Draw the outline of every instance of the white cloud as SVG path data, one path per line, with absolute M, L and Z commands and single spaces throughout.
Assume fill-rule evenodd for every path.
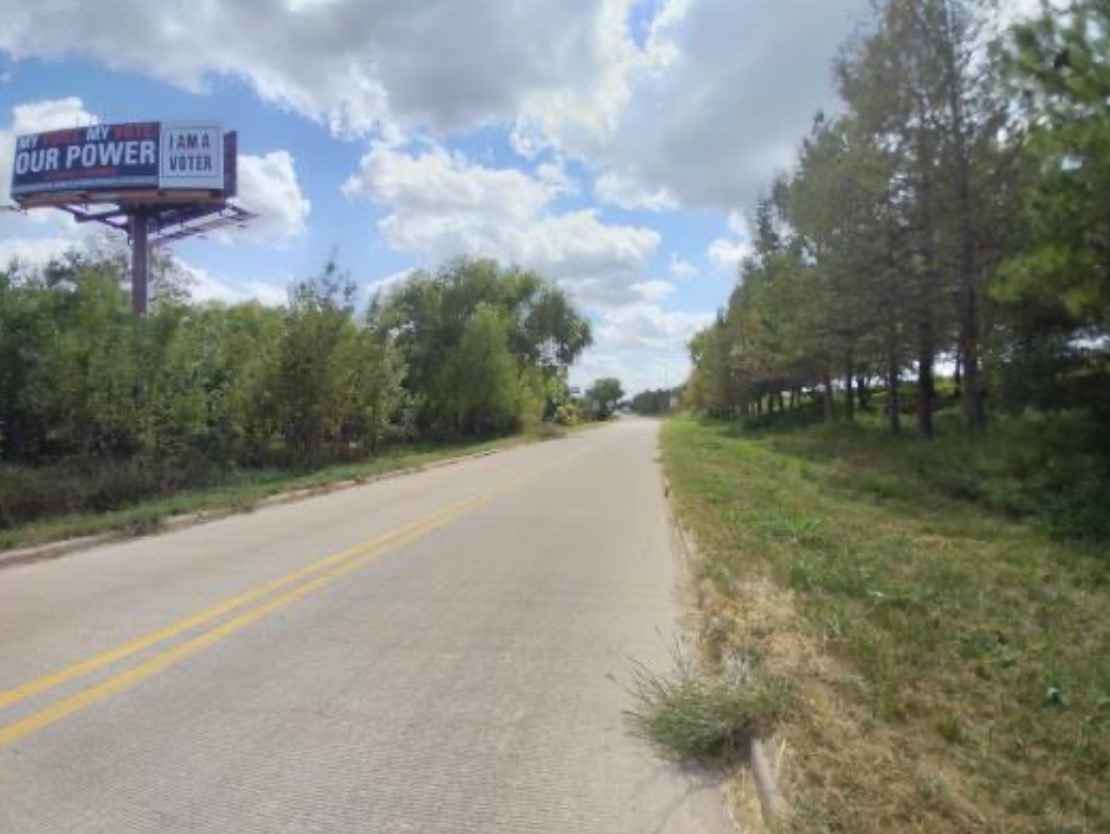
M 579 184 L 566 172 L 565 160 L 559 156 L 555 161 L 540 164 L 536 169 L 536 177 L 549 188 L 549 193 L 553 195 L 576 196 L 579 192 Z
M 509 241 L 508 259 L 539 271 L 563 284 L 579 301 L 597 307 L 623 304 L 628 299 L 631 286 L 639 281 L 645 271 L 647 262 L 659 243 L 660 235 L 649 228 L 603 223 L 594 210 L 581 210 L 560 215 L 543 217 L 514 232 Z
M 184 267 L 190 278 L 189 292 L 193 300 L 199 302 L 215 301 L 232 304 L 239 300 L 241 296 L 230 284 L 213 277 L 203 268 L 188 266 Z
M 307 218 L 311 210 L 311 202 L 303 196 L 296 175 L 294 160 L 289 151 L 279 150 L 262 156 L 240 155 L 238 162 L 239 192 L 237 202 L 245 208 L 259 214 L 245 229 L 228 238 L 232 240 L 243 238 L 255 241 L 280 240 L 295 237 L 304 232 Z
M 514 152 L 526 159 L 533 160 L 551 145 L 544 135 L 542 129 L 532 121 L 519 116 L 509 134 L 509 143 Z
M 192 298 L 196 302 L 216 301 L 228 304 L 234 304 L 245 301 L 256 300 L 267 306 L 274 307 L 284 305 L 287 301 L 287 287 L 270 282 L 254 280 L 241 285 L 213 276 L 208 270 L 179 261 L 181 266 L 189 276 L 189 291 Z
M 649 280 L 633 284 L 631 288 L 634 292 L 638 293 L 641 298 L 649 302 L 654 302 L 674 294 L 677 288 L 670 282 L 659 280 Z
M 688 261 L 677 255 L 672 253 L 669 260 L 668 270 L 672 277 L 681 281 L 689 280 L 697 276 L 697 269 Z
M 645 189 L 633 180 L 623 175 L 608 171 L 597 179 L 594 186 L 594 194 L 599 201 L 627 209 L 643 209 L 654 211 L 677 208 L 677 203 L 664 187 L 651 191 Z
M 636 0 L 602 0 L 596 3 L 537 3 L 532 0 L 427 0 L 421 3 L 366 3 L 361 0 L 256 0 L 250 3 L 194 2 L 187 7 L 134 0 L 113 0 L 113 14 L 105 15 L 99 4 L 69 0 L 39 0 L 7 7 L 0 23 L 0 49 L 17 58 L 90 57 L 115 68 L 143 73 L 194 91 L 207 90 L 216 76 L 244 80 L 265 100 L 327 123 L 339 134 L 427 133 L 438 138 L 490 125 L 511 126 L 511 146 L 528 159 L 552 148 L 621 179 L 604 183 L 600 191 L 628 204 L 712 207 L 747 205 L 776 168 L 791 164 L 796 139 L 815 109 L 833 104 L 828 65 L 867 0 L 774 3 L 661 0 L 653 10 L 647 39 L 640 43 L 632 35 L 632 18 L 642 19 L 647 5 Z M 228 50 L 228 32 L 250 32 Z
M 365 289 L 368 296 L 372 298 L 381 292 L 388 293 L 411 277 L 417 270 L 414 268 L 407 268 L 392 273 L 382 278 L 371 281 L 367 284 Z
M 75 245 L 74 238 L 53 236 L 49 237 L 9 237 L 0 239 L 0 270 L 15 260 L 27 266 L 40 267 L 46 265 L 53 257 L 61 254 Z
M 615 376 L 621 380 L 629 396 L 643 389 L 672 387 L 683 382 L 688 374 L 690 365 L 685 345 L 694 334 L 713 320 L 715 314 L 667 311 L 649 300 L 604 312 L 594 327 L 595 343 L 572 371 L 572 382 L 584 386 L 601 376 Z
M 585 209 L 558 214 L 550 211 L 550 202 L 564 190 L 560 182 L 514 169 L 484 167 L 436 146 L 412 154 L 379 142 L 364 156 L 359 171 L 343 185 L 345 195 L 369 199 L 385 207 L 390 213 L 378 222 L 378 229 L 390 246 L 435 262 L 463 254 L 491 256 L 537 270 L 566 286 L 579 301 L 594 306 L 621 304 L 638 297 L 631 285 L 642 281 L 647 263 L 659 242 L 659 233 L 647 228 L 603 223 L 595 210 Z
M 503 224 L 516 225 L 534 216 L 552 197 L 549 186 L 516 169 L 494 169 L 471 164 L 460 154 L 451 154 L 436 145 L 420 154 L 411 154 L 384 143 L 377 143 L 362 159 L 358 173 L 346 181 L 342 191 L 349 197 L 364 197 L 397 209 L 398 213 L 383 221 L 387 238 L 399 248 L 416 250 L 449 236 L 471 237 L 480 226 L 489 234 Z
M 664 3 L 656 17 L 645 50 L 645 61 L 628 75 L 631 92 L 611 134 L 601 146 L 584 146 L 584 151 L 596 164 L 617 166 L 649 194 L 661 188 L 683 206 L 721 208 L 735 204 L 749 205 L 774 172 L 791 164 L 796 141 L 816 109 L 834 105 L 829 65 L 857 14 L 866 8 L 866 0 L 826 0 L 805 3 L 803 14 L 797 3 Z M 572 136 L 561 143 L 565 151 L 576 143 Z
M 752 250 L 746 222 L 741 214 L 734 211 L 729 214 L 727 223 L 729 232 L 728 236 L 717 238 L 710 242 L 707 250 L 707 254 L 710 261 L 717 270 L 735 275 L 741 261 L 751 254 Z
M 585 391 L 594 380 L 604 377 L 614 377 L 620 380 L 626 395 L 630 397 L 641 391 L 650 389 L 671 388 L 683 383 L 689 375 L 690 365 L 688 357 L 679 348 L 662 355 L 655 352 L 605 352 L 591 348 L 571 369 L 570 382 Z
M 742 260 L 750 253 L 750 249 L 745 243 L 725 238 L 716 238 L 710 244 L 707 251 L 709 259 L 716 269 L 722 272 L 736 273 Z
M 597 345 L 620 350 L 657 350 L 666 351 L 685 344 L 694 333 L 712 321 L 714 313 L 695 313 L 667 311 L 654 303 L 646 301 L 606 311 L 596 329 Z
M 288 302 L 288 287 L 270 282 L 254 280 L 247 282 L 244 294 L 248 299 L 255 299 L 265 306 L 272 307 L 282 306 Z
M 530 133 L 543 138 L 530 143 L 536 147 L 551 145 L 571 151 L 578 155 L 590 156 L 592 150 L 604 147 L 618 129 L 623 112 L 634 94 L 633 81 L 636 73 L 656 70 L 673 56 L 670 50 L 658 50 L 650 40 L 645 49 L 639 48 L 632 36 L 629 25 L 632 0 L 605 0 L 594 5 L 595 15 L 579 35 L 572 54 L 564 56 L 568 62 L 561 68 L 562 82 L 554 87 L 532 87 L 526 94 L 517 113 L 517 132 Z M 530 28 L 521 35 L 536 37 L 539 31 Z
M 246 4 L 205 0 L 174 6 L 142 0 L 113 0 L 111 15 L 98 4 L 69 0 L 36 0 L 32 3 L 8 4 L 0 23 L 0 48 L 16 58 L 78 56 L 95 58 L 114 68 L 143 73 L 195 92 L 208 90 L 215 75 L 244 80 L 261 98 L 327 123 L 338 133 L 363 133 L 398 121 L 439 131 L 467 129 L 522 110 L 537 94 L 582 104 L 585 119 L 598 118 L 586 103 L 610 95 L 605 69 L 611 62 L 599 34 L 627 13 L 627 0 L 609 0 L 600 6 L 589 3 L 536 3 L 531 0 L 426 0 L 420 3 L 367 3 L 362 0 L 255 0 Z

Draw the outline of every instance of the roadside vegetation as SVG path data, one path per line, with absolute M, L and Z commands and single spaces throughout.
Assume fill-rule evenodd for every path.
M 790 809 L 781 827 L 797 832 L 1089 832 L 1110 830 L 1110 283 L 1106 266 L 1110 235 L 1110 5 L 1092 0 L 1046 5 L 1032 19 L 1004 30 L 989 4 L 966 0 L 879 0 L 834 65 L 842 105 L 837 116 L 816 115 L 791 171 L 771 181 L 751 218 L 753 241 L 725 310 L 689 344 L 694 368 L 681 396 L 691 414 L 665 423 L 662 446 L 678 510 L 702 547 L 695 584 L 705 665 L 711 678 L 736 657 L 755 657 L 768 675 L 792 681 L 796 705 L 780 716 L 774 735 Z
M 631 689 L 637 705 L 629 714 L 634 730 L 666 754 L 703 763 L 741 759 L 748 754 L 750 740 L 770 734 L 790 708 L 792 689 L 788 678 L 766 676 L 760 667 L 761 657 L 743 654 L 730 657 L 727 663 L 716 662 L 707 669 L 701 658 L 688 653 L 682 646 L 676 646 L 673 654 L 674 668 L 664 674 L 639 664 L 632 670 Z
M 455 260 L 433 273 L 420 272 L 360 309 L 353 280 L 332 263 L 313 279 L 291 285 L 286 305 L 188 303 L 187 276 L 168 259 L 157 259 L 154 310 L 144 318 L 132 316 L 123 286 L 126 269 L 118 252 L 96 248 L 72 253 L 41 268 L 15 263 L 0 271 L 0 548 L 68 534 L 123 527 L 145 529 L 172 512 L 250 503 L 273 492 L 392 469 L 523 432 L 545 437 L 607 409 L 570 398 L 566 370 L 591 340 L 589 326 L 560 289 L 533 272 L 502 268 L 490 260 Z
M 123 535 L 143 535 L 158 531 L 175 517 L 192 515 L 211 516 L 250 511 L 268 498 L 289 494 L 315 494 L 343 484 L 355 484 L 400 470 L 419 469 L 453 457 L 498 450 L 531 437 L 520 436 L 483 441 L 479 440 L 452 443 L 414 443 L 392 446 L 365 461 L 330 465 L 312 470 L 270 468 L 229 471 L 215 486 L 188 488 L 160 498 L 149 499 L 138 497 L 121 508 L 96 512 L 59 510 L 33 521 L 0 530 L 0 551 L 33 546 L 70 538 L 114 532 Z M 41 473 L 35 474 L 45 480 L 39 487 L 46 500 L 63 496 L 65 487 L 58 488 L 58 482 Z M 25 489 L 28 479 L 27 471 L 17 471 L 14 476 Z M 540 439 L 548 439 L 542 430 L 535 435 Z M 0 479 L 10 471 L 0 469 Z
M 616 411 L 618 405 L 624 396 L 624 392 L 619 379 L 607 377 L 596 380 L 585 393 L 579 409 L 579 415 L 583 418 L 593 421 L 604 421 L 610 419 Z
M 635 413 L 645 416 L 654 416 L 670 413 L 681 401 L 682 387 L 674 389 L 666 389 L 644 390 L 633 396 L 629 403 L 631 410 Z
M 664 424 L 663 453 L 678 511 L 701 545 L 696 581 L 702 615 L 700 633 L 711 667 L 754 656 L 770 675 L 792 681 L 796 704 L 780 719 L 775 740 L 785 745 L 781 768 L 790 807 L 784 831 L 1091 832 L 1110 829 L 1106 784 L 1110 776 L 1110 565 L 1103 545 L 1054 539 L 1051 527 L 1023 522 L 991 497 L 994 492 L 1023 494 L 1026 488 L 1018 476 L 967 461 L 971 440 L 957 431 L 930 442 L 884 437 L 877 416 L 863 425 L 763 426 L 679 417 Z M 964 472 L 955 490 L 938 483 L 945 470 L 912 463 L 933 455 L 957 464 Z M 1011 425 L 1011 440 L 1025 429 Z

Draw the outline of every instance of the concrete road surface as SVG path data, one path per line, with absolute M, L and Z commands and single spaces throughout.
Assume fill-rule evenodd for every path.
M 668 766 L 628 733 L 622 714 L 632 700 L 622 686 L 632 657 L 662 667 L 676 622 L 676 577 L 656 464 L 656 424 L 631 419 L 606 428 L 469 462 L 58 559 L 0 570 L 0 833 L 124 832 L 551 832 L 725 832 L 720 793 L 706 777 Z

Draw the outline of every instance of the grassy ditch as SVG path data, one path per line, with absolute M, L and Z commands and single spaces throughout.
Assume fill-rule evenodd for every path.
M 235 472 L 227 475 L 224 481 L 216 486 L 182 491 L 162 498 L 136 502 L 127 506 L 102 512 L 65 513 L 24 524 L 0 529 L 0 551 L 30 546 L 76 537 L 111 532 L 131 533 L 137 535 L 156 531 L 170 517 L 192 513 L 224 513 L 250 510 L 261 501 L 276 494 L 304 490 L 322 490 L 338 482 L 363 480 L 398 470 L 423 466 L 448 458 L 529 442 L 532 437 L 518 437 L 493 441 L 398 447 L 368 461 L 333 466 L 310 472 L 273 469 Z
M 790 832 L 1090 832 L 1110 830 L 1110 564 L 1106 548 L 1096 543 L 1067 543 L 1043 525 L 1023 522 L 998 496 L 1027 494 L 1001 470 L 977 481 L 967 461 L 969 440 L 943 436 L 930 445 L 909 439 L 892 441 L 865 429 L 818 427 L 752 430 L 680 416 L 665 423 L 662 444 L 677 510 L 696 535 L 702 552 L 697 585 L 706 655 L 726 666 L 734 656 L 758 655 L 771 676 L 789 679 L 795 706 L 780 714 L 776 738 L 790 810 L 781 827 Z M 966 490 L 945 490 L 933 458 L 960 462 Z

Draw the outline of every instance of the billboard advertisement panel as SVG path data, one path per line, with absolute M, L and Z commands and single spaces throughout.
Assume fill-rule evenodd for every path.
M 159 165 L 159 189 L 181 188 L 223 190 L 223 134 L 220 125 L 211 123 L 183 122 L 161 123 L 161 135 Z
M 96 192 L 145 191 L 167 191 L 182 189 L 223 191 L 224 187 L 224 154 L 222 129 L 217 122 L 138 122 L 118 124 L 105 124 L 19 136 L 16 143 L 10 195 L 17 201 L 38 195 L 79 192 L 95 196 Z

